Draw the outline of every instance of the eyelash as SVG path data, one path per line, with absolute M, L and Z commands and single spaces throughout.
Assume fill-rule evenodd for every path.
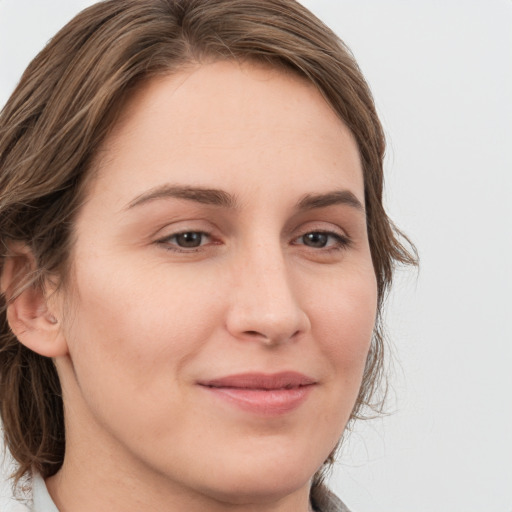
M 309 231 L 298 237 L 295 240 L 305 239 L 304 238 L 309 235 L 324 235 L 334 240 L 334 243 L 329 245 L 329 242 L 324 246 L 316 248 L 316 247 L 307 246 L 305 243 L 301 244 L 313 250 L 322 250 L 325 252 L 337 251 L 341 250 L 346 249 L 350 246 L 351 240 L 346 236 L 335 232 L 324 230 L 317 229 L 315 230 Z
M 202 231 L 187 230 L 176 233 L 158 240 L 157 239 L 157 243 L 163 245 L 167 250 L 176 252 L 181 253 L 189 253 L 198 252 L 205 244 L 201 243 L 199 246 L 193 247 L 181 247 L 176 243 L 171 243 L 172 240 L 178 237 L 186 235 L 199 235 L 202 237 L 206 237 L 211 239 L 212 237 L 209 233 Z M 214 242 L 215 246 L 219 244 Z
M 302 245 L 314 251 L 321 250 L 325 252 L 337 251 L 347 249 L 351 244 L 350 238 L 335 232 L 317 229 L 306 232 L 293 240 L 293 245 Z M 201 241 L 200 245 L 193 247 L 185 247 L 179 246 L 176 242 L 177 237 L 188 235 L 197 235 L 211 239 L 213 238 L 209 233 L 202 231 L 191 231 L 182 231 L 163 238 L 158 240 L 157 243 L 163 245 L 167 250 L 182 253 L 192 253 L 200 251 L 206 244 Z M 309 235 L 325 235 L 328 239 L 325 246 L 318 247 L 307 246 L 303 239 Z M 335 241 L 329 245 L 329 238 Z M 221 243 L 213 241 L 213 245 L 218 245 Z M 296 242 L 302 239 L 302 244 Z M 171 243 L 174 238 L 175 242 Z

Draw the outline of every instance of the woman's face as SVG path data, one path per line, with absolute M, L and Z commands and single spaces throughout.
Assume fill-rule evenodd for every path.
M 63 332 L 70 355 L 57 359 L 67 411 L 67 462 L 73 457 L 86 460 L 92 450 L 97 471 L 135 474 L 138 482 L 160 481 L 181 493 L 241 503 L 303 491 L 341 436 L 358 394 L 375 319 L 377 291 L 365 224 L 363 175 L 356 145 L 350 132 L 311 85 L 290 74 L 253 65 L 224 62 L 201 66 L 187 72 L 153 79 L 132 98 L 100 153 L 99 167 L 77 219 L 71 286 L 60 295 Z

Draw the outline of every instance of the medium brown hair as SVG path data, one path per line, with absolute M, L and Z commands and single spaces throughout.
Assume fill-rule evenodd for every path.
M 83 199 L 84 180 L 91 174 L 92 162 L 130 92 L 152 76 L 171 73 L 188 64 L 222 59 L 253 60 L 292 71 L 313 83 L 351 131 L 357 142 L 363 167 L 368 236 L 378 287 L 379 313 L 397 263 L 415 263 L 415 254 L 408 251 L 400 241 L 401 236 L 387 217 L 382 204 L 384 137 L 370 91 L 351 53 L 332 31 L 295 0 L 110 0 L 87 8 L 62 29 L 30 64 L 0 115 L 0 212 L 1 262 L 8 258 L 13 243 L 20 242 L 33 252 L 37 270 L 25 276 L 19 287 L 42 286 L 50 276 L 65 279 L 72 240 L 73 221 Z M 57 472 L 62 465 L 65 448 L 64 415 L 59 379 L 53 361 L 28 350 L 13 336 L 6 319 L 6 298 L 2 297 L 0 326 L 0 408 L 6 444 L 19 466 L 14 477 L 19 478 L 32 468 L 47 477 Z M 382 375 L 383 341 L 379 314 L 359 394 L 351 418 L 359 417 L 363 407 L 372 403 Z

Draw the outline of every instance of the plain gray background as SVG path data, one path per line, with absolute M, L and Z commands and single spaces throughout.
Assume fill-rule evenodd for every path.
M 348 441 L 331 481 L 335 491 L 357 512 L 512 512 L 512 331 L 511 327 L 512 175 L 512 4 L 511 0 L 385 0 L 306 0 L 302 2 L 329 24 L 352 49 L 371 86 L 388 136 L 386 204 L 393 220 L 415 241 L 421 256 L 421 271 L 400 272 L 388 305 L 387 321 L 396 361 L 390 373 L 393 390 L 389 416 L 359 425 Z M 0 0 L 0 106 L 5 102 L 26 65 L 50 37 L 79 10 L 93 2 L 82 0 Z

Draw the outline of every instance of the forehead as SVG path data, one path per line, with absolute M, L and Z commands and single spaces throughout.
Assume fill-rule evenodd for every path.
M 195 66 L 176 74 L 152 78 L 135 92 L 123 107 L 119 120 L 104 144 L 97 181 L 103 185 L 117 180 L 119 196 L 133 194 L 151 184 L 156 186 L 171 181 L 218 188 L 219 184 L 252 190 L 264 181 L 274 183 L 277 189 L 285 184 L 292 189 L 350 187 L 364 204 L 363 178 L 357 145 L 352 134 L 312 84 L 292 73 L 252 63 L 239 63 L 228 61 Z

